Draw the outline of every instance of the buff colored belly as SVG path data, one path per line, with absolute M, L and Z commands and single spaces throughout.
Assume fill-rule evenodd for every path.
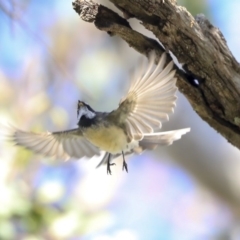
M 127 140 L 125 135 L 121 128 L 119 128 L 115 126 L 103 127 L 92 128 L 89 128 L 85 129 L 83 133 L 86 138 L 93 144 L 98 147 L 102 150 L 109 152 L 113 154 L 122 152 L 126 147 L 127 143 Z

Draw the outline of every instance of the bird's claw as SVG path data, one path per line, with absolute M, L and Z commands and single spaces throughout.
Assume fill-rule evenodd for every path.
M 122 168 L 123 172 L 125 169 L 127 173 L 128 171 L 128 169 L 127 164 L 124 160 L 123 163 Z
M 107 163 L 107 174 L 111 175 L 112 174 L 111 170 L 111 166 L 116 165 L 115 163 Z

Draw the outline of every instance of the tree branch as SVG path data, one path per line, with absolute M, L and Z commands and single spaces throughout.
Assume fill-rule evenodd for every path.
M 118 35 L 137 51 L 145 55 L 153 48 L 159 56 L 164 50 L 158 42 L 139 33 L 131 28 L 126 18 L 134 17 L 142 21 L 142 24 L 156 36 L 166 49 L 170 50 L 177 57 L 178 61 L 184 63 L 183 71 L 177 68 L 178 88 L 185 95 L 192 106 L 199 116 L 220 133 L 230 142 L 240 149 L 240 66 L 226 45 L 226 41 L 219 29 L 215 28 L 203 15 L 197 15 L 195 19 L 185 8 L 176 5 L 175 0 L 164 1 L 164 3 L 160 0 L 109 0 L 122 11 L 125 18 L 121 17 L 111 10 L 103 6 L 88 0 L 74 0 L 73 5 L 74 9 L 84 21 L 93 22 L 98 29 L 105 31 L 111 35 Z M 169 62 L 172 58 L 168 56 Z

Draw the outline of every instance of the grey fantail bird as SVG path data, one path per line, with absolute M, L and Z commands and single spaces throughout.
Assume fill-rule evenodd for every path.
M 53 156 L 56 158 L 75 158 L 79 159 L 85 157 L 90 158 L 100 154 L 100 150 L 106 152 L 100 164 L 107 163 L 107 173 L 111 174 L 112 159 L 122 154 L 123 158 L 123 170 L 128 171 L 125 159 L 124 154 L 140 153 L 147 149 L 152 149 L 162 145 L 170 145 L 176 140 L 180 139 L 182 135 L 190 131 L 190 128 L 164 132 L 158 132 L 162 125 L 162 121 L 169 119 L 168 114 L 173 112 L 177 98 L 175 94 L 177 90 L 175 74 L 175 70 L 172 70 L 174 64 L 171 62 L 166 65 L 166 53 L 162 54 L 156 66 L 155 64 L 155 54 L 151 53 L 147 65 L 136 69 L 134 75 L 130 81 L 130 86 L 127 94 L 120 102 L 119 107 L 110 113 L 94 111 L 89 105 L 82 101 L 78 101 L 78 127 L 74 129 L 65 131 L 55 132 L 35 133 L 22 131 L 16 128 L 12 129 L 11 137 L 15 143 L 33 151 L 48 156 Z

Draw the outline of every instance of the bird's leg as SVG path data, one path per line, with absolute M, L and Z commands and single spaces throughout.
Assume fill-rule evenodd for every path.
M 81 105 L 80 103 L 81 103 L 78 99 L 77 112 L 77 118 L 78 118 Z
M 123 172 L 125 168 L 126 172 L 128 172 L 128 169 L 127 164 L 125 160 L 124 152 L 122 151 L 123 160 L 123 164 L 122 168 Z
M 113 165 L 117 165 L 114 163 L 110 163 L 111 159 L 111 155 L 109 152 L 108 156 L 107 165 L 107 174 L 110 174 L 111 176 L 111 166 Z

